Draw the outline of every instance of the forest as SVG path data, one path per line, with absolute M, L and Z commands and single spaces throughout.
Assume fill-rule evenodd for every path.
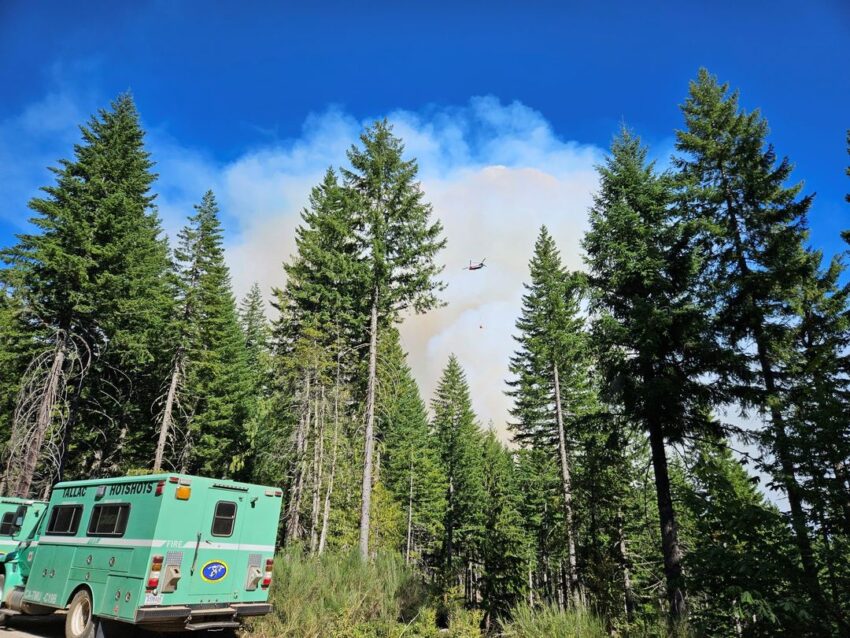
M 635 131 L 617 130 L 599 173 L 579 272 L 564 267 L 556 238 L 543 226 L 532 249 L 506 389 L 513 403 L 507 437 L 479 423 L 465 371 L 491 362 L 447 359 L 434 396 L 422 397 L 398 331 L 406 318 L 441 306 L 444 231 L 419 181 L 417 164 L 387 121 L 376 121 L 312 190 L 304 205 L 294 255 L 283 255 L 278 287 L 235 297 L 225 256 L 221 211 L 213 191 L 202 193 L 173 244 L 164 234 L 156 205 L 156 170 L 133 99 L 124 93 L 81 125 L 79 142 L 51 169 L 55 179 L 30 201 L 31 225 L 0 256 L 0 428 L 3 495 L 44 497 L 58 480 L 175 471 L 281 486 L 284 496 L 273 594 L 275 612 L 246 630 L 256 636 L 420 637 L 437 636 L 850 636 L 850 287 L 845 254 L 827 257 L 809 243 L 808 218 L 814 197 L 793 174 L 793 163 L 770 145 L 767 119 L 709 72 L 701 69 L 683 99 L 673 158 L 661 170 Z

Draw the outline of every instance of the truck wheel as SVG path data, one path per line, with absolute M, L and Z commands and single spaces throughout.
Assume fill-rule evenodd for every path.
M 94 638 L 95 632 L 95 621 L 93 613 L 91 596 L 87 590 L 83 589 L 75 594 L 69 606 L 66 618 L 65 627 L 65 638 Z

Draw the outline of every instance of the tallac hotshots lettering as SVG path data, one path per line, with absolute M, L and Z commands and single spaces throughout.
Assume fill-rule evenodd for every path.
M 122 483 L 109 486 L 107 494 L 111 496 L 149 494 L 153 492 L 154 482 L 133 482 L 131 483 Z M 86 495 L 88 487 L 80 486 L 74 487 L 64 488 L 63 493 L 65 497 L 82 497 Z

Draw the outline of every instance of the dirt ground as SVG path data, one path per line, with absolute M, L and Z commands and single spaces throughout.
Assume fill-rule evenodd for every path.
M 4 626 L 0 627 L 0 638 L 64 638 L 64 628 L 65 616 L 63 612 L 47 616 L 37 617 L 16 616 L 9 618 Z M 114 638 L 130 638 L 131 633 L 133 638 L 185 638 L 189 636 L 193 638 L 229 638 L 234 635 L 221 632 L 196 632 L 188 634 L 169 634 L 153 633 L 140 630 L 131 630 L 130 632 L 120 631 Z M 108 638 L 113 638 L 113 634 L 108 634 Z

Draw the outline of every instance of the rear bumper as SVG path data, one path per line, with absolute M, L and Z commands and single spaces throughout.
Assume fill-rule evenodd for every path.
M 134 622 L 140 625 L 158 626 L 163 625 L 182 625 L 187 629 L 200 629 L 233 627 L 238 626 L 240 620 L 244 618 L 264 615 L 272 611 L 272 605 L 268 603 L 239 603 L 229 604 L 223 603 L 215 605 L 183 605 L 140 607 L 136 611 Z

